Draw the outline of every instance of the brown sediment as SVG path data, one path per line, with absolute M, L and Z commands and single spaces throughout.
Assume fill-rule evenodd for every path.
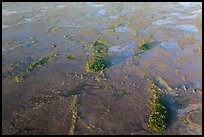
M 3 98 L 2 134 L 9 134 L 40 134 L 136 134 L 158 134 L 150 131 L 146 128 L 148 109 L 148 104 L 146 98 L 146 90 L 142 89 L 147 84 L 144 78 L 148 76 L 152 78 L 152 87 L 159 93 L 171 95 L 172 92 L 179 96 L 174 101 L 184 108 L 190 105 L 185 101 L 197 102 L 202 102 L 202 82 L 201 75 L 202 58 L 201 60 L 202 48 L 201 30 L 202 26 L 201 15 L 196 13 L 195 19 L 181 19 L 168 15 L 173 10 L 184 16 L 188 16 L 183 7 L 177 3 L 168 3 L 168 5 L 163 3 L 103 3 L 104 7 L 92 7 L 86 6 L 86 3 L 79 3 L 63 4 L 64 8 L 57 10 L 58 3 L 41 3 L 37 4 L 25 3 L 18 3 L 11 8 L 7 9 L 10 15 L 3 15 L 2 46 L 2 62 L 3 83 L 2 94 Z M 121 57 L 122 61 L 112 65 L 104 71 L 104 75 L 99 72 L 91 73 L 86 72 L 87 57 L 95 56 L 108 51 L 111 45 L 116 46 L 122 49 L 130 41 L 135 42 L 135 49 L 130 48 L 130 58 L 124 58 L 120 53 L 115 58 L 117 59 Z M 150 38 L 163 43 L 174 42 L 178 44 L 177 48 L 171 49 L 171 44 L 165 50 L 165 45 L 155 44 L 155 46 L 144 46 L 142 51 L 138 49 L 143 40 L 147 42 Z M 59 50 L 60 54 L 58 60 L 51 62 L 46 66 L 43 59 L 39 62 L 39 58 L 47 56 L 51 50 Z M 189 24 L 189 26 L 194 26 L 199 30 L 194 32 L 172 28 L 181 24 Z M 186 123 L 195 122 L 201 111 L 196 112 L 186 118 L 187 113 L 184 114 L 182 121 L 186 121 Z M 163 134 L 173 134 L 180 130 L 187 130 L 189 129 L 181 126 L 175 127 L 170 125 Z M 93 17 L 94 13 L 104 8 L 107 10 L 104 17 Z M 44 93 L 47 88 L 59 89 L 53 96 Z M 83 101 L 80 105 L 79 110 L 74 109 L 75 105 L 74 99 L 79 100 L 79 96 Z M 194 6 L 191 4 L 187 8 L 190 12 L 194 10 L 202 9 L 202 6 Z M 32 12 L 25 14 L 17 11 L 26 8 L 32 7 Z M 67 53 L 72 55 L 77 60 L 71 61 L 65 60 Z M 28 120 L 22 116 L 21 109 L 26 110 L 25 113 L 29 118 L 33 117 L 32 121 Z M 8 127 L 4 126 L 13 121 L 15 126 L 7 132 Z M 67 24 L 79 24 L 80 28 L 68 28 Z M 114 30 L 118 27 L 129 31 L 125 32 L 118 32 Z M 156 26 L 151 23 L 159 20 L 163 24 Z M 47 7 L 46 14 L 41 15 L 41 10 Z M 112 62 L 113 57 L 111 51 L 108 57 Z M 19 115 L 11 116 L 17 110 L 19 110 Z M 93 46 L 97 40 L 101 46 Z M 166 17 L 173 21 L 172 23 L 165 20 Z M 89 84 L 89 86 L 80 85 L 82 81 L 85 84 Z M 180 98 L 180 93 L 183 94 L 185 99 Z M 192 132 L 180 132 L 186 134 L 192 134 Z M 87 14 L 93 16 L 87 19 Z M 8 65 L 18 63 L 19 61 L 20 65 Z M 58 104 L 55 109 L 51 106 Z M 34 37 L 35 39 L 31 38 L 28 42 L 28 37 Z M 109 45 L 105 47 L 101 42 Z M 40 63 L 45 67 L 38 67 Z M 192 88 L 188 84 L 193 82 Z M 116 18 L 109 18 L 109 16 L 115 16 Z M 73 57 L 68 55 L 68 60 Z M 22 83 L 17 85 L 13 82 Z M 11 13 L 16 10 L 18 13 Z M 24 71 L 27 67 L 28 72 Z M 163 78 L 157 78 L 158 75 Z M 138 12 L 134 12 L 136 8 Z M 28 46 L 34 44 L 36 46 Z M 32 66 L 28 69 L 28 65 Z M 177 112 L 173 113 L 177 116 Z M 64 115 L 66 112 L 66 120 Z M 144 126 L 147 130 L 143 130 Z M 59 105 L 59 102 L 64 103 Z M 83 10 L 76 10 L 79 8 Z M 67 105 L 70 103 L 74 105 Z
M 192 114 L 198 113 L 202 114 L 202 111 L 196 110 L 189 112 L 186 116 L 186 120 L 190 125 L 191 126 L 196 127 L 194 128 L 199 127 L 201 127 L 201 118 L 200 120 L 199 118 L 200 122 L 199 121 L 197 122 L 198 121 L 193 121 L 191 117 L 192 116 L 194 115 Z M 198 118 L 200 117 L 195 117 Z
M 173 90 L 162 77 L 159 76 L 158 78 L 160 82 L 166 86 L 168 90 L 173 91 Z
M 78 112 L 78 95 L 72 95 L 71 98 L 71 103 L 70 101 L 71 105 L 72 119 L 71 126 L 69 130 L 69 135 L 74 135 L 77 122 Z

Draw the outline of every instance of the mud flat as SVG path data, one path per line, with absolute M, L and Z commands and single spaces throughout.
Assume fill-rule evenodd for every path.
M 117 135 L 121 134 L 132 135 L 181 135 L 202 134 L 202 11 L 202 3 L 175 2 L 145 3 L 140 2 L 124 3 L 83 2 L 73 3 L 33 3 L 11 2 L 2 4 L 2 135 L 48 135 L 52 134 L 63 135 L 94 134 L 106 135 L 110 134 Z

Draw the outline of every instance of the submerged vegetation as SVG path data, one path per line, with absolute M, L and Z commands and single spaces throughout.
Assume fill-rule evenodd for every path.
M 148 37 L 148 40 L 143 40 L 139 45 L 138 43 L 138 48 L 137 46 L 134 50 L 133 48 L 133 54 L 135 55 L 133 55 L 136 59 L 136 63 L 135 64 L 136 66 L 140 64 L 139 62 L 139 58 L 144 54 L 147 53 L 145 52 L 151 49 L 155 46 L 156 43 L 157 45 L 156 41 L 154 41 L 151 37 L 151 35 L 149 39 Z
M 149 90 L 150 98 L 151 98 L 150 103 L 151 103 L 150 110 L 150 114 L 148 120 L 148 127 L 152 130 L 157 132 L 161 132 L 165 131 L 170 120 L 170 110 L 167 105 L 166 98 L 165 100 L 166 95 L 163 93 L 165 89 L 166 90 L 167 90 L 166 87 L 160 87 L 155 80 L 152 80 L 148 78 L 149 83 L 151 87 Z
M 68 54 L 64 56 L 66 57 L 66 59 L 70 60 L 74 59 L 73 55 L 72 54 Z
M 153 93 L 152 100 L 151 112 L 148 119 L 148 127 L 153 130 L 157 132 L 162 132 L 166 130 L 168 121 L 169 121 L 170 117 L 170 113 L 168 108 L 165 103 L 162 102 L 162 100 L 161 96 L 157 93 Z
M 106 58 L 101 56 L 97 55 L 99 56 L 94 56 L 90 59 L 89 60 L 87 63 L 86 68 L 87 72 L 90 72 L 103 71 L 108 67 L 108 63 L 106 59 L 104 59 Z
M 89 72 L 104 71 L 109 65 L 108 56 L 107 58 L 108 54 L 107 55 L 108 48 L 106 44 L 101 42 L 95 41 L 93 45 L 94 52 L 97 52 L 93 54 L 89 57 L 89 58 L 86 65 L 86 71 Z
M 16 76 L 14 78 L 17 83 L 21 83 L 23 80 L 23 76 L 27 73 L 25 72 L 30 72 L 36 68 L 37 67 L 39 67 L 43 65 L 48 63 L 50 61 L 54 59 L 58 54 L 58 52 L 53 52 L 53 53 L 48 55 L 41 58 L 37 61 L 34 62 L 29 66 L 22 72 Z
M 138 49 L 144 51 L 151 49 L 153 47 L 152 42 L 144 41 L 140 44 L 139 45 Z
M 95 41 L 93 45 L 93 47 L 95 51 L 95 52 L 102 53 L 106 53 L 108 51 L 107 46 L 106 44 L 101 42 Z
M 57 51 L 56 53 L 51 54 L 41 58 L 37 61 L 32 63 L 27 69 L 26 67 L 26 72 L 30 72 L 31 71 L 37 67 L 41 66 L 41 65 L 49 63 L 48 62 L 48 61 L 52 60 L 58 55 Z
M 17 75 L 16 77 L 15 75 L 15 80 L 17 83 L 21 83 L 23 81 L 23 77 L 21 75 Z

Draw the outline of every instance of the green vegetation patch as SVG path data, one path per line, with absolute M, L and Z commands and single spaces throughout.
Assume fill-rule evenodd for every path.
M 42 65 L 47 64 L 49 61 L 54 59 L 58 54 L 57 52 L 52 54 L 51 54 L 41 58 L 37 61 L 32 63 L 27 69 L 26 67 L 26 72 L 30 72 L 31 71 L 37 67 L 41 66 Z
M 109 66 L 108 55 L 108 45 L 104 43 L 96 41 L 93 44 L 94 53 L 90 56 L 86 65 L 86 71 L 88 72 L 92 72 L 103 71 Z
M 64 56 L 66 57 L 66 59 L 70 60 L 75 59 L 73 55 L 72 54 L 68 54 Z
M 141 50 L 145 51 L 151 49 L 153 47 L 150 42 L 144 41 L 140 44 L 139 45 L 138 49 Z
M 93 45 L 93 47 L 95 51 L 95 52 L 100 53 L 105 53 L 109 50 L 108 49 L 106 44 L 101 42 L 95 41 Z
M 170 117 L 170 112 L 168 108 L 164 102 L 162 102 L 162 98 L 161 97 L 158 93 L 154 93 L 152 97 L 153 99 L 152 101 L 151 112 L 148 119 L 148 127 L 154 131 L 158 132 L 162 132 L 166 130 L 168 121 L 169 121 Z
M 58 54 L 58 52 L 53 52 L 53 53 L 41 58 L 37 61 L 34 62 L 29 66 L 22 72 L 14 77 L 14 79 L 17 83 L 21 83 L 23 80 L 23 78 L 26 73 L 26 72 L 30 72 L 37 67 L 41 66 L 42 65 L 46 64 L 50 61 L 54 59 Z
M 107 68 L 109 63 L 108 64 L 107 57 L 99 56 L 101 55 L 95 55 L 97 56 L 92 56 L 88 61 L 86 65 L 86 71 L 89 72 L 103 71 Z
M 15 75 L 15 80 L 17 83 L 21 83 L 23 81 L 23 77 L 21 75 L 17 75 L 16 77 Z

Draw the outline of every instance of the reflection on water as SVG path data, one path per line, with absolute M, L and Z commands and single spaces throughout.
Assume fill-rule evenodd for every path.
M 171 28 L 178 30 L 176 29 L 179 29 L 185 31 L 187 31 L 194 32 L 199 30 L 193 25 L 177 25 L 175 26 L 165 26 Z
M 126 2 L 108 3 L 103 2 L 57 3 L 48 2 L 34 3 L 13 2 L 11 3 L 2 3 L 2 126 L 2 134 L 113 134 L 149 135 L 160 134 L 164 135 L 175 134 L 202 134 L 202 119 L 201 115 L 202 107 L 202 14 L 202 3 L 187 2 L 163 3 L 146 3 L 140 2 L 124 3 Z M 164 132 L 160 133 L 154 132 L 147 126 L 151 103 L 151 92 L 152 88 L 163 95 L 167 104 L 171 111 L 171 118 L 169 126 Z M 95 56 L 106 57 L 108 65 L 106 70 L 94 73 L 86 72 L 86 66 L 88 59 Z M 105 51 L 103 54 L 92 50 L 96 48 L 100 51 Z M 102 43 L 93 48 L 96 41 Z

